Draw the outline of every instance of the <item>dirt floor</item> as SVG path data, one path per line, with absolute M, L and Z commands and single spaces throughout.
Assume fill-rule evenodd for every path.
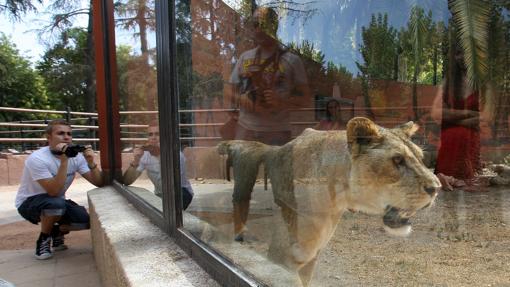
M 413 233 L 405 239 L 391 237 L 383 232 L 380 219 L 360 214 L 345 214 L 334 236 L 320 257 L 320 262 L 317 267 L 313 286 L 337 286 L 341 285 L 352 286 L 510 286 L 510 189 L 493 189 L 488 192 L 480 193 L 468 193 L 460 191 L 442 193 L 433 208 L 417 215 L 413 222 Z
M 413 221 L 413 231 L 409 237 L 399 238 L 386 234 L 380 217 L 348 212 L 344 214 L 332 239 L 320 255 L 311 286 L 510 286 L 510 189 L 490 188 L 488 192 L 465 192 L 459 189 L 452 192 L 441 192 L 435 203 L 432 207 L 417 214 Z M 212 246 L 242 266 L 247 264 L 247 269 L 264 282 L 277 286 L 271 278 L 250 265 L 252 259 L 243 257 L 239 250 L 245 250 L 245 254 L 255 254 L 266 257 L 272 229 L 281 223 L 278 218 L 268 215 L 268 208 L 260 207 L 264 212 L 258 215 L 255 207 L 249 219 L 249 239 L 243 244 L 232 243 L 232 224 L 230 212 L 190 212 L 196 216 L 212 225 L 221 236 L 204 236 L 203 232 L 196 233 Z

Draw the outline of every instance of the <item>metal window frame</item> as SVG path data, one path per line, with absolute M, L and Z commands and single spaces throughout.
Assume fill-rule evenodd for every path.
M 175 30 L 175 1 L 156 0 L 157 81 L 160 131 L 160 143 L 162 147 L 170 147 L 161 149 L 161 164 L 163 196 L 163 213 L 150 205 L 128 189 L 122 184 L 119 102 L 117 87 L 116 60 L 115 53 L 114 12 L 112 0 L 93 0 L 94 34 L 95 44 L 97 75 L 97 89 L 101 158 L 101 164 L 106 175 L 106 180 L 143 214 L 173 238 L 179 246 L 218 282 L 223 286 L 267 286 L 257 281 L 254 276 L 248 273 L 205 243 L 183 228 L 181 197 L 180 168 L 180 157 L 178 98 L 178 91 L 175 59 L 176 55 Z

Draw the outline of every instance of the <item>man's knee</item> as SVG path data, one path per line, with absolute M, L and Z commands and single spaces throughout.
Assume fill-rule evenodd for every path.
M 60 197 L 55 197 L 47 196 L 49 197 L 45 198 L 44 202 L 41 206 L 41 216 L 62 216 L 65 212 L 66 208 L 65 203 L 65 199 L 64 199 Z

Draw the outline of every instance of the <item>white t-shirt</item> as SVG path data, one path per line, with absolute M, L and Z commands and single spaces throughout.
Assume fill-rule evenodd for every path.
M 161 181 L 160 160 L 159 158 L 152 155 L 147 151 L 145 151 L 141 158 L 138 166 L 136 171 L 142 172 L 146 170 L 148 176 L 151 181 L 155 187 L 154 193 L 157 195 L 161 195 L 162 193 Z M 190 183 L 186 176 L 185 169 L 185 159 L 184 154 L 180 151 L 180 166 L 181 186 L 187 188 L 189 192 L 193 195 L 193 191 Z
M 40 194 L 46 193 L 46 190 L 36 181 L 42 179 L 49 179 L 55 177 L 58 171 L 60 164 L 60 159 L 52 154 L 48 146 L 46 146 L 34 152 L 26 159 L 19 189 L 16 196 L 15 203 L 16 209 L 29 197 Z M 59 196 L 65 198 L 65 193 L 73 181 L 75 176 L 75 173 L 78 172 L 82 175 L 90 171 L 90 170 L 85 159 L 80 152 L 76 157 L 68 159 L 67 176 L 64 186 L 59 192 Z
M 147 175 L 155 187 L 154 193 L 157 195 L 162 195 L 161 180 L 160 162 L 159 158 L 152 155 L 148 151 L 144 151 L 137 168 L 137 172 L 142 172 L 146 169 Z

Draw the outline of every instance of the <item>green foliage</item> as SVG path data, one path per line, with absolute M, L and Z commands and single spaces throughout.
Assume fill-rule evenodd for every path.
M 353 77 L 352 73 L 349 72 L 347 68 L 341 65 L 336 65 L 332 62 L 328 62 L 326 68 L 326 77 L 329 83 L 338 83 L 342 90 L 345 91 L 350 91 L 351 88 L 353 84 Z
M 432 13 L 430 10 L 426 15 L 422 8 L 416 6 L 412 8 L 411 13 L 406 29 L 402 29 L 399 34 L 400 55 L 399 80 L 407 82 L 433 84 L 437 83 L 437 78 L 438 70 L 442 68 L 442 60 L 440 56 L 440 51 L 442 36 L 445 31 L 444 22 L 435 23 L 432 19 Z
M 321 66 L 325 64 L 325 57 L 324 53 L 319 50 L 315 49 L 313 43 L 307 40 L 306 40 L 301 43 L 301 45 L 297 45 L 294 43 L 290 43 L 288 46 L 289 49 L 295 52 L 301 56 L 303 58 L 311 60 L 317 63 L 321 64 Z
M 300 56 L 300 57 L 304 64 L 306 72 L 310 81 L 315 77 L 326 74 L 324 69 L 325 63 L 325 55 L 319 50 L 315 49 L 313 43 L 305 40 L 299 46 L 295 43 L 289 43 L 287 46 L 290 51 Z
M 393 79 L 394 65 L 397 49 L 397 31 L 388 24 L 388 14 L 378 14 L 377 17 L 373 14 L 368 27 L 362 27 L 362 43 L 360 46 L 360 52 L 364 61 L 363 63 L 355 62 L 364 77 L 371 79 Z
M 36 68 L 42 76 L 47 87 L 47 91 L 50 101 L 50 105 L 53 109 L 64 110 L 69 106 L 71 110 L 78 111 L 87 111 L 87 101 L 89 101 L 87 94 L 87 85 L 85 80 L 90 71 L 91 67 L 87 64 L 87 30 L 80 28 L 72 28 L 65 31 L 61 34 L 58 42 L 52 47 L 46 51 L 42 58 L 37 64 Z
M 22 108 L 48 109 L 48 98 L 44 87 L 43 80 L 31 66 L 29 61 L 21 56 L 13 43 L 2 33 L 0 33 L 0 106 Z M 1 121 L 23 120 L 33 118 L 32 114 L 24 113 L 10 113 L 0 112 Z
M 467 78 L 470 85 L 475 91 L 482 88 L 486 79 L 488 71 L 488 27 L 490 11 L 490 5 L 489 1 L 479 0 L 450 0 L 449 5 L 455 23 L 458 29 L 457 35 L 464 52 L 464 56 L 467 68 Z

